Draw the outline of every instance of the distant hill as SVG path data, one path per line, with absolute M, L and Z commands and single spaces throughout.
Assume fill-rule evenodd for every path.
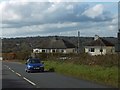
M 10 52 L 25 52 L 29 51 L 31 52 L 33 48 L 39 47 L 42 42 L 43 41 L 45 40 L 47 42 L 49 38 L 52 38 L 56 36 L 50 36 L 42 37 L 38 36 L 36 37 L 31 37 L 17 38 L 3 38 L 2 41 L 2 51 L 3 53 Z M 74 37 L 62 36 L 57 36 L 57 37 L 68 41 L 72 43 L 76 46 L 77 46 L 78 42 L 78 37 Z M 86 42 L 90 41 L 94 39 L 94 37 L 80 37 L 80 45 L 83 45 L 84 46 Z M 113 37 L 103 37 L 104 39 L 109 41 L 114 44 L 115 44 L 116 47 L 117 43 L 117 38 Z

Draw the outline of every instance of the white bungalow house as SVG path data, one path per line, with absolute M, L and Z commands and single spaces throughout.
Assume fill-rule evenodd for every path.
M 91 55 L 101 55 L 110 54 L 114 54 L 115 52 L 115 48 L 114 44 L 113 44 L 110 42 L 109 42 L 106 40 L 102 38 L 101 38 L 97 35 L 95 35 L 94 40 L 86 44 L 88 45 L 85 45 L 85 53 L 87 53 Z
M 74 45 L 71 43 L 65 40 L 61 39 L 57 37 L 55 37 L 53 38 L 51 40 L 51 38 L 47 40 L 44 40 L 41 44 L 40 42 L 40 46 L 33 49 L 33 53 L 75 53 L 76 52 L 76 48 L 75 45 Z

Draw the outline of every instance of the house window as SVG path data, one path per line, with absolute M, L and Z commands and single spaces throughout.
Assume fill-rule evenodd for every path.
M 45 52 L 45 50 L 42 50 L 42 52 Z
M 90 52 L 94 52 L 96 50 L 94 48 L 90 48 L 89 50 Z
M 103 49 L 100 49 L 100 52 L 103 52 Z
M 55 53 L 55 50 L 52 50 L 53 53 Z
M 63 53 L 64 51 L 62 48 L 61 52 Z
M 35 50 L 36 53 L 39 53 L 39 50 Z

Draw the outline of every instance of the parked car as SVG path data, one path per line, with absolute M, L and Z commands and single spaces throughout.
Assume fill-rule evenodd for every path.
M 31 58 L 27 60 L 26 65 L 25 71 L 28 72 L 28 73 L 38 71 L 36 72 L 40 71 L 43 72 L 44 70 L 44 65 L 43 61 L 42 63 L 40 59 L 36 58 Z

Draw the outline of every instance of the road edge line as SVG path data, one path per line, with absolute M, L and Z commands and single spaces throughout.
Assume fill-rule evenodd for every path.
M 17 75 L 20 76 L 22 75 L 16 72 Z
M 36 84 L 31 81 L 28 79 L 24 77 L 22 78 L 31 84 L 35 86 Z

